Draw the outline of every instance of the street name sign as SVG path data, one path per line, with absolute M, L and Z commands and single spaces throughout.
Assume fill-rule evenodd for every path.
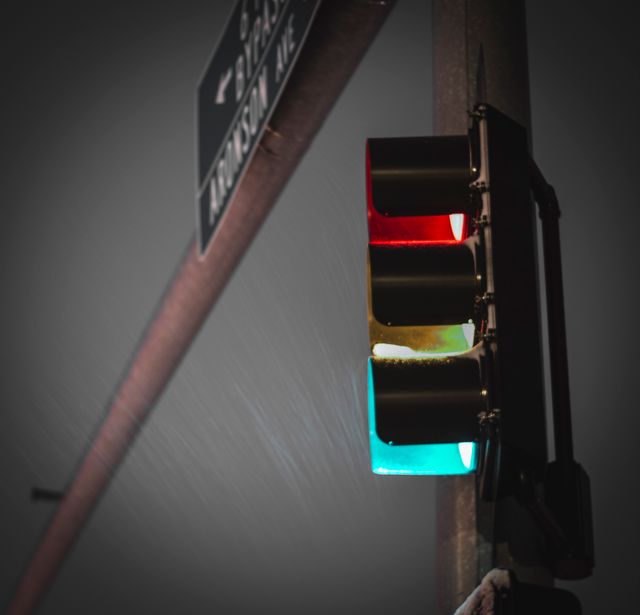
M 219 224 L 252 157 L 299 54 L 321 0 L 239 0 L 236 5 L 213 55 L 197 88 L 197 119 L 198 161 L 197 214 L 200 255 L 204 256 Z

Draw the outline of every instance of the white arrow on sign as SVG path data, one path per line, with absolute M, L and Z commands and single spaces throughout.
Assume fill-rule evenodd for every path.
M 229 68 L 225 74 L 221 75 L 218 88 L 217 95 L 215 100 L 216 104 L 224 104 L 225 100 L 225 91 L 228 84 L 231 79 L 232 75 L 232 68 Z

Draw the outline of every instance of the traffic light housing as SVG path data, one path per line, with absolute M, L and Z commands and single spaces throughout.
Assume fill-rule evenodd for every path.
M 537 477 L 542 476 L 546 459 L 534 209 L 529 192 L 527 138 L 523 128 L 490 106 L 480 104 L 473 113 L 467 136 L 370 139 L 367 144 L 368 256 L 368 300 L 371 355 L 369 369 L 369 414 L 372 467 L 377 474 L 464 474 L 480 469 L 488 478 L 499 458 L 515 461 L 507 467 L 525 467 Z

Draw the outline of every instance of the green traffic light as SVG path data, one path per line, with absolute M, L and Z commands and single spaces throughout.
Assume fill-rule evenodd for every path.
M 477 466 L 477 445 L 473 442 L 422 444 L 392 444 L 383 442 L 379 437 L 376 430 L 375 396 L 372 360 L 368 361 L 368 408 L 370 443 L 372 469 L 375 474 L 400 475 L 459 475 L 474 472 Z

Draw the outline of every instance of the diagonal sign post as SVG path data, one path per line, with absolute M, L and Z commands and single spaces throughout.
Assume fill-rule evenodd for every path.
M 241 163 L 225 188 L 224 205 L 216 210 L 212 224 L 207 224 L 206 257 L 199 236 L 191 239 L 179 268 L 171 280 L 107 408 L 104 419 L 75 474 L 62 495 L 55 512 L 17 584 L 5 615 L 30 615 L 38 607 L 132 444 L 251 242 L 394 5 L 394 0 L 372 3 L 367 0 L 240 0 L 198 90 L 198 108 L 201 152 L 198 185 L 210 191 L 214 168 L 216 175 L 234 127 L 240 122 L 246 105 L 250 115 L 253 86 L 266 88 L 264 109 L 252 135 L 249 115 L 248 133 L 240 134 Z M 286 91 L 281 90 L 300 49 L 312 19 L 313 26 Z M 260 149 L 255 146 L 268 120 L 273 130 L 263 132 Z M 218 224 L 233 195 L 235 205 L 226 211 L 225 224 Z M 267 119 L 282 94 L 272 119 Z M 249 53 L 251 77 L 246 75 Z M 244 41 L 255 47 L 244 51 Z
M 245 171 L 280 96 L 301 49 L 321 0 L 243 0 L 238 2 L 230 18 L 224 33 L 202 78 L 197 91 L 198 180 L 197 191 L 197 218 L 200 255 L 204 255 Z

